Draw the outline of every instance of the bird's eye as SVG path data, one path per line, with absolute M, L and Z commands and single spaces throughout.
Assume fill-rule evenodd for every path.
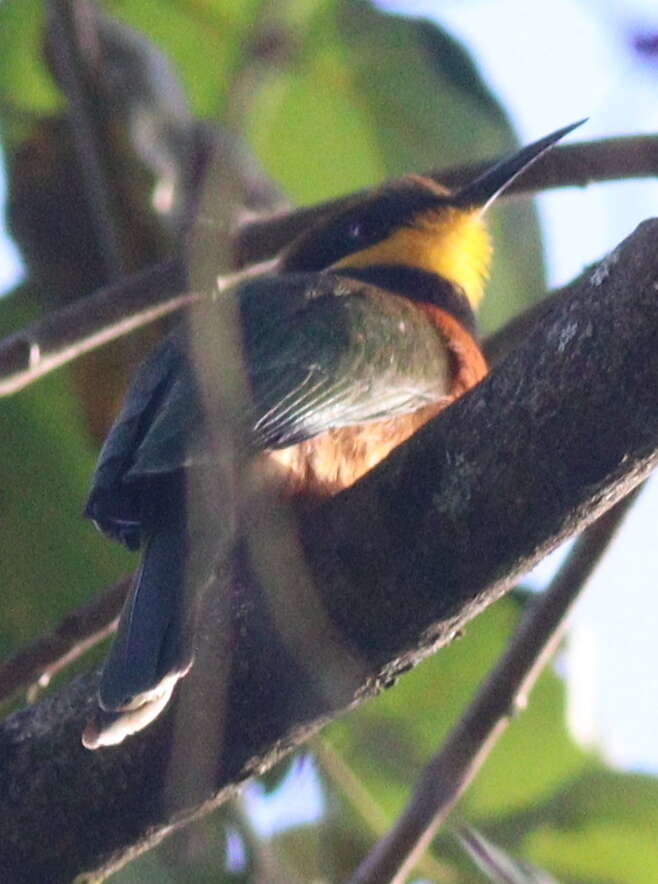
M 368 218 L 361 218 L 350 223 L 347 230 L 348 236 L 352 242 L 361 243 L 367 242 L 377 238 L 378 232 L 378 226 L 376 220 Z

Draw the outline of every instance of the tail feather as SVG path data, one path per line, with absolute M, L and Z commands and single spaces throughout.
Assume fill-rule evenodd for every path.
M 188 671 L 193 659 L 190 615 L 186 608 L 185 582 L 188 559 L 188 545 L 183 512 L 168 515 L 146 540 L 140 566 L 123 609 L 115 639 L 102 673 L 99 695 L 100 707 L 107 711 L 134 710 L 162 692 L 161 684 L 165 680 L 182 676 Z
M 117 633 L 102 671 L 96 712 L 83 733 L 83 744 L 90 749 L 117 744 L 127 736 L 143 729 L 161 713 L 169 701 L 178 680 L 188 672 L 194 660 L 194 640 L 201 598 L 226 540 L 222 527 L 216 518 L 214 486 L 200 485 L 191 519 L 186 511 L 186 489 L 173 482 L 168 482 L 151 496 L 146 521 L 149 527 L 143 531 L 141 562 L 121 615 Z

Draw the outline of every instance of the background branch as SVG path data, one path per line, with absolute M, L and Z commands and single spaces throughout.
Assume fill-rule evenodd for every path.
M 163 720 L 115 749 L 89 753 L 80 746 L 80 733 L 93 707 L 96 677 L 85 676 L 3 722 L 0 734 L 0 877 L 13 881 L 68 881 L 76 875 L 104 874 L 156 843 L 175 827 L 227 799 L 247 777 L 264 770 L 332 718 L 392 683 L 399 674 L 453 638 L 456 632 L 567 536 L 582 529 L 639 483 L 658 462 L 658 301 L 656 297 L 658 221 L 646 222 L 598 268 L 573 287 L 571 296 L 479 385 L 412 438 L 364 480 L 300 520 L 299 541 L 306 554 L 306 574 L 295 573 L 295 586 L 274 592 L 260 584 L 248 551 L 251 540 L 218 570 L 216 585 L 205 597 L 197 664 L 182 684 L 177 703 Z M 322 618 L 306 618 L 307 611 L 321 611 Z M 257 573 L 270 573 L 259 560 Z
M 408 804 L 394 825 L 377 844 L 356 871 L 350 884 L 402 884 L 420 861 L 435 835 L 506 729 L 515 714 L 526 707 L 529 694 L 544 667 L 555 653 L 564 634 L 569 614 L 593 571 L 601 559 L 639 491 L 639 486 L 602 516 L 583 533 L 547 589 L 528 611 L 505 652 L 483 683 L 460 721 L 427 765 Z
M 130 276 L 87 297 L 82 298 L 4 339 L 0 344 L 0 396 L 14 393 L 51 371 L 107 342 L 115 339 L 199 299 L 200 295 L 185 291 L 185 274 L 182 260 L 175 258 Z
M 86 193 L 86 201 L 103 261 L 106 281 L 116 281 L 126 270 L 121 240 L 114 218 L 112 190 L 104 159 L 103 125 L 96 112 L 97 105 L 89 93 L 81 72 L 85 69 L 80 57 L 85 38 L 91 39 L 95 10 L 87 0 L 49 0 L 48 9 L 50 24 L 49 32 L 51 61 L 58 81 L 68 101 L 71 126 L 80 172 Z M 92 47 L 86 46 L 88 53 Z

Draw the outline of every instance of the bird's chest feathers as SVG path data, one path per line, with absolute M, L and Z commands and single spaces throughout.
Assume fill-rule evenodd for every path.
M 285 485 L 284 494 L 295 495 L 301 491 L 306 495 L 322 497 L 334 494 L 350 486 L 380 462 L 393 450 L 452 401 L 451 395 L 411 414 L 360 425 L 337 428 L 294 446 L 268 452 L 268 458 L 282 469 Z

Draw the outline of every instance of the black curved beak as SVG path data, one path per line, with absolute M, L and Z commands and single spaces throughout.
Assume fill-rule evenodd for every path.
M 454 195 L 454 203 L 464 207 L 481 208 L 483 212 L 503 190 L 522 172 L 558 141 L 585 122 L 587 117 L 560 129 L 523 148 L 512 156 L 498 163 L 474 181 L 464 187 Z

